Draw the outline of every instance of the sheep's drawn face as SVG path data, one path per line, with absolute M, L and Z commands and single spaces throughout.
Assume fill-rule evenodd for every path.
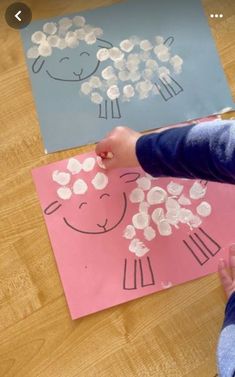
M 117 189 L 115 193 L 107 188 L 103 190 L 96 190 L 96 194 L 89 192 L 81 196 L 74 196 L 69 200 L 63 202 L 55 201 L 49 204 L 47 208 L 43 211 L 46 215 L 50 215 L 56 212 L 64 212 L 61 216 L 65 225 L 74 231 L 86 234 L 103 234 L 111 231 L 117 227 L 125 217 L 127 209 L 127 197 L 125 192 L 122 192 Z M 138 173 L 126 173 L 120 177 L 126 183 L 132 182 L 139 178 L 140 174 Z M 115 199 L 115 205 L 112 204 Z
M 36 58 L 32 66 L 33 73 L 37 74 L 41 71 L 45 73 L 50 79 L 62 82 L 79 82 L 85 80 L 93 75 L 98 69 L 100 65 L 100 61 L 96 58 L 97 51 L 101 48 L 111 48 L 112 44 L 104 40 L 98 39 L 94 45 L 89 45 L 82 41 L 77 48 L 66 48 L 62 50 L 54 49 L 52 55 L 44 58 L 40 56 Z

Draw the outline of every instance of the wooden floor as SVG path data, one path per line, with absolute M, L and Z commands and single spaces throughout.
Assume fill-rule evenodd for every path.
M 0 376 L 13 377 L 163 377 L 212 377 L 216 376 L 215 350 L 224 310 L 224 296 L 219 284 L 217 274 L 107 310 L 76 321 L 70 319 L 43 218 L 30 173 L 32 168 L 74 155 L 75 153 L 91 150 L 92 146 L 50 155 L 44 155 L 34 103 L 18 32 L 8 27 L 2 17 L 9 2 L 2 0 L 0 7 L 0 146 L 0 345 Z M 202 0 L 232 93 L 235 100 L 235 0 Z M 112 1 L 97 1 L 27 0 L 33 11 L 34 18 L 45 18 L 56 15 L 60 15 L 98 5 L 110 4 Z M 209 18 L 209 13 L 224 13 L 224 18 L 217 20 Z

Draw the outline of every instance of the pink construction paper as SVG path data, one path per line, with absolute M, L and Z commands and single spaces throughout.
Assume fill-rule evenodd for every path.
M 127 239 L 123 236 L 127 225 L 131 225 L 135 214 L 139 212 L 139 203 L 131 203 L 130 198 L 131 191 L 138 187 L 137 177 L 147 177 L 141 168 L 129 169 L 119 169 L 107 172 L 96 164 L 92 171 L 86 172 L 82 170 L 77 174 L 71 174 L 71 181 L 67 186 L 72 188 L 74 181 L 81 177 L 88 185 L 88 191 L 83 194 L 72 194 L 71 198 L 66 200 L 59 199 L 57 191 L 60 185 L 51 178 L 54 171 L 67 172 L 68 159 L 32 170 L 33 177 L 40 201 L 58 268 L 72 318 L 75 319 L 130 300 L 198 278 L 216 271 L 219 258 L 227 256 L 227 246 L 234 241 L 234 225 L 233 216 L 235 205 L 235 188 L 231 185 L 201 182 L 202 187 L 206 189 L 205 197 L 198 199 L 190 199 L 193 204 L 181 207 L 189 208 L 196 215 L 196 207 L 203 201 L 210 203 L 212 210 L 210 215 L 202 219 L 201 227 L 190 229 L 187 224 L 179 223 L 178 228 L 171 226 L 172 232 L 171 236 L 160 236 L 157 225 L 151 219 L 152 212 L 158 207 L 165 208 L 165 203 L 151 205 L 148 210 L 151 226 L 156 232 L 156 237 L 150 241 L 146 240 L 144 236 L 144 230 L 136 229 L 136 235 L 132 238 L 138 238 L 149 251 L 141 257 L 129 250 L 131 239 Z M 151 187 L 159 186 L 167 191 L 167 185 L 172 181 L 183 185 L 183 194 L 189 198 L 189 190 L 195 181 L 170 178 L 150 179 Z M 98 190 L 91 183 L 98 171 L 104 173 L 108 176 L 108 184 L 104 189 Z M 75 157 L 81 164 L 89 157 L 95 157 L 94 153 L 79 155 Z M 145 201 L 149 190 L 143 190 Z M 176 196 L 177 201 L 180 195 Z M 168 193 L 168 197 L 173 196 Z

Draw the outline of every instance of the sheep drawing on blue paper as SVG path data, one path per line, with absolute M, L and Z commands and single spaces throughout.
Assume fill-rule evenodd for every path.
M 80 84 L 79 89 L 82 95 L 89 97 L 91 101 L 98 106 L 98 117 L 107 119 L 109 114 L 114 118 L 121 118 L 120 102 L 129 101 L 134 98 L 145 99 L 153 95 L 160 95 L 165 102 L 184 91 L 182 87 L 173 76 L 178 75 L 182 72 L 183 61 L 180 55 L 171 55 L 171 47 L 174 41 L 172 36 L 165 38 L 157 35 L 152 42 L 146 39 L 142 40 L 135 36 L 122 40 L 117 47 L 102 37 L 104 31 L 99 27 L 94 27 L 86 23 L 85 17 L 76 16 L 72 18 L 64 17 L 57 22 L 48 22 L 43 25 L 43 31 L 35 31 L 30 38 L 34 45 L 27 50 L 27 58 L 33 59 L 32 70 L 34 74 L 45 73 L 49 79 L 58 81 L 62 84 Z

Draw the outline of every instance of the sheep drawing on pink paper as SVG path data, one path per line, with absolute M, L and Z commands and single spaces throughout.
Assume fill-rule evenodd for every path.
M 179 230 L 181 225 L 188 227 L 189 232 L 185 232 L 182 241 L 186 249 L 194 258 L 196 263 L 202 265 L 219 252 L 220 246 L 201 226 L 204 218 L 210 216 L 212 209 L 210 203 L 203 199 L 207 190 L 207 182 L 193 181 L 187 196 L 183 185 L 169 180 L 166 186 L 158 184 L 158 180 L 138 170 L 128 171 L 121 174 L 107 174 L 99 158 L 87 157 L 83 161 L 73 158 L 68 160 L 66 171 L 54 170 L 51 178 L 55 186 L 55 200 L 47 205 L 44 211 L 45 215 L 51 215 L 62 209 L 60 221 L 73 232 L 78 232 L 87 237 L 94 237 L 94 248 L 96 241 L 95 236 L 102 236 L 105 245 L 105 236 L 114 230 L 118 230 L 120 237 L 126 239 L 127 254 L 123 264 L 122 289 L 127 290 L 132 290 L 156 284 L 156 278 L 151 261 L 151 254 L 158 243 L 158 237 L 170 237 L 174 232 Z M 163 288 L 169 287 L 171 283 L 163 283 Z M 132 254 L 134 258 L 128 258 L 128 251 Z M 83 172 L 83 178 L 79 177 L 79 172 Z M 115 199 L 115 205 L 112 204 Z
M 120 102 L 127 102 L 135 98 L 142 100 L 154 95 L 160 95 L 164 101 L 168 101 L 182 92 L 183 88 L 173 76 L 178 75 L 182 72 L 183 60 L 180 56 L 171 52 L 171 47 L 174 41 L 172 36 L 165 38 L 157 36 L 151 41 L 146 39 L 142 40 L 135 36 L 120 41 L 119 46 L 115 46 L 109 41 L 103 39 L 103 30 L 99 27 L 94 27 L 86 23 L 85 17 L 77 16 L 72 18 L 64 17 L 57 22 L 48 22 L 44 24 L 42 31 L 35 31 L 30 38 L 34 45 L 27 50 L 27 58 L 33 59 L 32 70 L 34 74 L 44 74 L 48 78 L 61 83 L 61 90 L 65 84 L 78 85 L 81 95 L 89 97 L 92 103 L 98 105 L 98 118 L 107 119 L 110 113 L 112 118 L 121 118 Z

